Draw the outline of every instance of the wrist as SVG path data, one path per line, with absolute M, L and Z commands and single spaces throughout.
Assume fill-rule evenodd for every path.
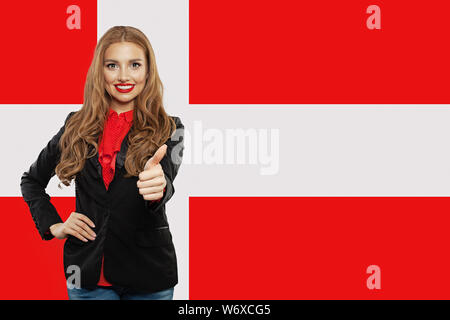
M 64 223 L 58 223 L 51 225 L 49 229 L 51 234 L 56 237 L 55 232 L 58 228 L 59 226 L 63 224 Z

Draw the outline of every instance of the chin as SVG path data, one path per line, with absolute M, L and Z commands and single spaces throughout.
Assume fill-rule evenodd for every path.
M 126 103 L 134 99 L 136 97 L 132 96 L 127 97 L 121 96 L 120 97 L 116 97 L 114 98 L 120 102 L 125 103 Z

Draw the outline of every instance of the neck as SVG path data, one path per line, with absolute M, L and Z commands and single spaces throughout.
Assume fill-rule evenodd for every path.
M 129 111 L 134 109 L 134 107 L 125 107 L 111 106 L 111 109 L 114 110 L 118 114 Z

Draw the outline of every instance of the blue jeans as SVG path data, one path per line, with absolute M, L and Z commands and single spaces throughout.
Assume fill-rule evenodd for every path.
M 173 298 L 174 287 L 164 290 L 152 293 L 134 292 L 130 289 L 114 285 L 112 286 L 98 286 L 92 289 L 82 288 L 72 288 L 74 289 L 67 288 L 68 292 L 69 300 L 172 300 Z

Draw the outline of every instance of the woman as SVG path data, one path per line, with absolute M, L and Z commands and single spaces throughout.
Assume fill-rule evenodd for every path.
M 163 87 L 158 74 L 153 50 L 147 37 L 138 29 L 127 26 L 117 26 L 108 30 L 98 43 L 87 76 L 84 92 L 84 103 L 79 111 L 70 113 L 66 119 L 64 125 L 41 152 L 28 171 L 23 174 L 21 180 L 21 191 L 43 240 L 68 238 L 64 245 L 64 267 L 69 299 L 172 299 L 174 287 L 178 282 L 176 256 L 165 211 L 165 204 L 174 194 L 173 182 L 180 166 L 183 153 L 183 124 L 178 117 L 167 115 L 162 105 Z M 75 179 L 76 209 L 63 223 L 45 190 L 51 177 L 56 175 L 66 187 Z

